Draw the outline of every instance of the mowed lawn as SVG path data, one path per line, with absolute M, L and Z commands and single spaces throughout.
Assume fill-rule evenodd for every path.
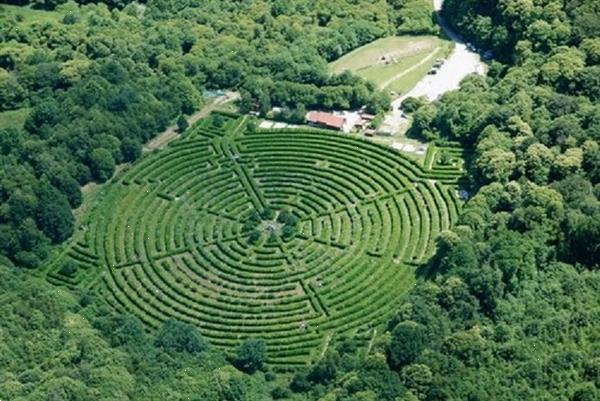
M 381 89 L 387 89 L 401 94 L 411 89 L 431 68 L 437 59 L 446 57 L 451 48 L 451 43 L 434 36 L 403 36 L 383 38 L 361 47 L 347 54 L 330 64 L 330 71 L 335 74 L 348 70 L 372 82 Z

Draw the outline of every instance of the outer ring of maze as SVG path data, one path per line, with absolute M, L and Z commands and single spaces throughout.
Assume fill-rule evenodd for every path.
M 171 316 L 192 323 L 217 346 L 231 347 L 247 336 L 259 336 L 267 339 L 271 363 L 287 365 L 301 363 L 319 354 L 331 335 L 352 331 L 365 333 L 386 319 L 414 279 L 414 265 L 424 262 L 433 250 L 435 233 L 449 227 L 456 214 L 449 202 L 450 187 L 431 181 L 430 174 L 397 153 L 377 145 L 334 134 L 312 131 L 232 133 L 201 125 L 193 133 L 170 148 L 141 161 L 116 184 L 117 188 L 101 207 L 111 211 L 91 239 L 108 268 L 101 291 L 115 308 L 134 313 L 152 327 Z M 299 232 L 291 241 L 248 245 L 243 232 L 243 215 L 265 206 L 291 210 L 300 219 Z

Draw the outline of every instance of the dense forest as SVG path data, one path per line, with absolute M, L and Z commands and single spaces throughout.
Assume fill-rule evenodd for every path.
M 367 354 L 349 338 L 338 338 L 319 362 L 291 376 L 273 373 L 263 366 L 264 344 L 250 341 L 228 356 L 214 349 L 191 326 L 169 320 L 158 333 L 146 333 L 138 319 L 113 314 L 99 298 L 65 291 L 31 277 L 32 272 L 12 267 L 0 268 L 2 322 L 0 326 L 0 400 L 255 400 L 284 399 L 337 401 L 538 400 L 591 401 L 600 398 L 599 304 L 600 221 L 600 4 L 595 0 L 445 0 L 444 17 L 473 44 L 495 52 L 487 77 L 472 76 L 434 104 L 418 104 L 410 134 L 425 139 L 449 139 L 474 149 L 468 177 L 473 191 L 456 228 L 442 235 L 428 278 L 419 282 Z M 0 111 L 31 108 L 23 128 L 0 129 L 0 246 L 8 264 L 35 268 L 46 256 L 52 243 L 60 243 L 71 235 L 74 223 L 71 210 L 82 202 L 80 186 L 92 180 L 103 182 L 112 176 L 116 164 L 139 159 L 142 144 L 179 116 L 200 108 L 205 88 L 237 88 L 242 94 L 242 108 L 266 110 L 275 105 L 291 108 L 347 108 L 364 104 L 377 111 L 390 101 L 369 84 L 348 74 L 328 76 L 325 63 L 364 43 L 393 33 L 434 32 L 429 7 L 418 1 L 192 1 L 161 1 L 141 4 L 118 1 L 80 6 L 58 1 L 35 1 L 35 6 L 54 11 L 42 22 L 24 12 L 5 11 L 0 26 Z

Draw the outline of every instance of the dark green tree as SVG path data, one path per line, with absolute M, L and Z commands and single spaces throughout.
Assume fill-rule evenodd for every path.
M 115 167 L 115 162 L 110 152 L 103 148 L 99 148 L 93 150 L 90 155 L 89 160 L 89 164 L 91 173 L 95 180 L 99 182 L 104 182 L 109 179 L 112 175 L 114 171 Z
M 262 369 L 267 357 L 267 349 L 265 339 L 257 338 L 248 338 L 242 342 L 236 350 L 235 365 L 240 369 L 250 374 Z
M 123 160 L 126 162 L 132 162 L 138 159 L 142 154 L 142 146 L 139 140 L 135 138 L 127 137 L 121 141 L 121 152 L 123 156 Z
M 78 267 L 77 269 L 77 264 L 72 260 L 69 259 L 64 263 L 59 271 L 59 274 L 66 276 L 72 277 L 73 276 L 77 273 Z
M 208 344 L 200 334 L 195 327 L 187 323 L 181 322 L 174 319 L 169 319 L 164 323 L 156 337 L 155 342 L 156 346 L 160 347 L 168 351 L 183 352 L 193 354 L 197 354 L 205 351 L 209 348 Z
M 177 120 L 177 129 L 179 133 L 183 133 L 188 127 L 189 125 L 185 116 L 180 114 Z
M 43 184 L 37 191 L 38 199 L 38 204 L 36 216 L 36 220 L 39 228 L 55 243 L 61 242 L 68 238 L 72 235 L 74 228 L 74 220 L 69 203 L 65 195 L 49 184 Z
M 405 321 L 397 324 L 392 331 L 392 338 L 388 350 L 388 358 L 391 367 L 398 370 L 405 366 L 414 363 L 425 347 L 426 343 L 426 332 L 424 327 L 418 323 L 411 321 Z

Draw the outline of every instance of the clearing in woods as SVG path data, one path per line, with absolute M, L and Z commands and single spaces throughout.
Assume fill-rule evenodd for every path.
M 30 112 L 31 108 L 20 108 L 22 109 L 12 110 L 0 112 L 0 128 L 11 128 L 18 129 L 22 128 Z
M 36 9 L 28 6 L 5 4 L 0 4 L 0 17 L 14 15 L 22 17 L 24 22 L 31 25 L 36 24 L 41 25 L 48 22 L 51 23 L 60 21 L 62 19 L 66 12 L 77 10 L 77 6 L 74 2 L 60 5 L 54 10 Z
M 380 88 L 399 93 L 405 93 L 415 85 L 431 68 L 437 59 L 446 57 L 451 47 L 451 43 L 434 36 L 397 36 L 380 39 L 359 48 L 347 54 L 330 64 L 330 71 L 335 74 L 348 70 L 372 82 Z
M 116 176 L 104 189 L 97 206 L 90 211 L 70 243 L 43 270 L 48 280 L 58 285 L 91 289 L 118 311 L 133 313 L 152 329 L 171 317 L 192 323 L 215 345 L 229 350 L 246 337 L 262 337 L 267 341 L 270 366 L 284 368 L 305 364 L 318 357 L 333 336 L 352 332 L 367 348 L 374 329 L 387 321 L 408 289 L 414 284 L 418 267 L 426 264 L 434 251 L 438 233 L 453 226 L 461 206 L 455 192 L 462 173 L 463 152 L 459 147 L 430 145 L 424 163 L 413 162 L 392 149 L 352 137 L 314 129 L 246 130 L 247 117 L 213 112 L 164 149 L 148 154 Z

